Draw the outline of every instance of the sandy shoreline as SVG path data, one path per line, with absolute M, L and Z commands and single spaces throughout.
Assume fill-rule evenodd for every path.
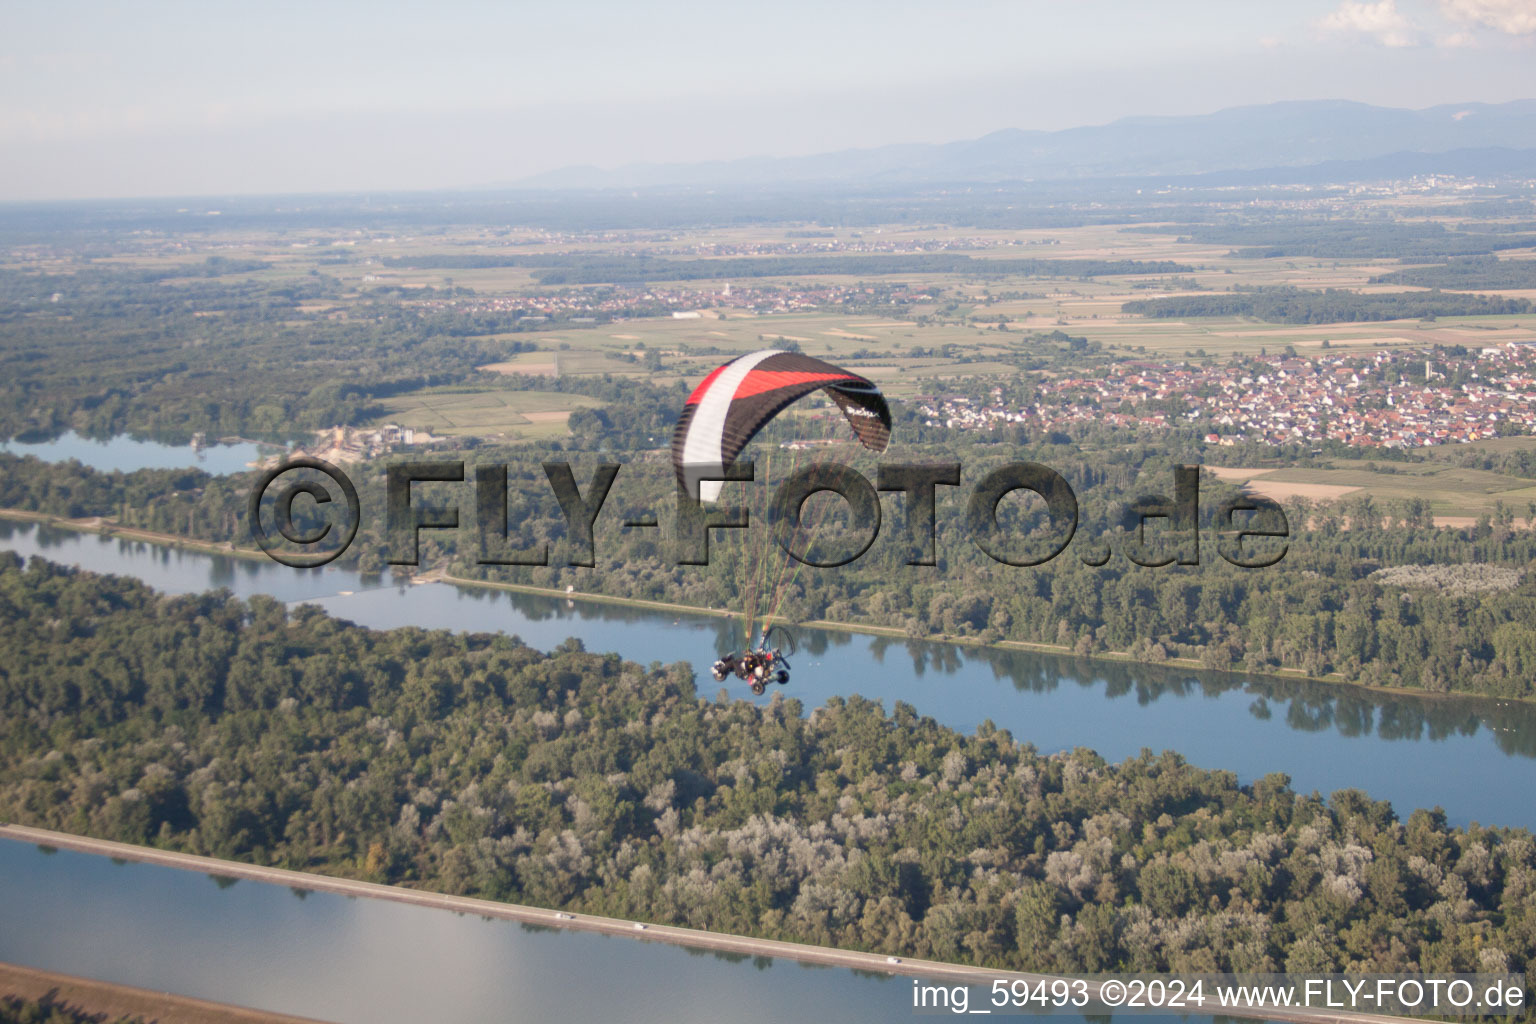
M 0 995 L 38 1001 L 45 999 L 86 1013 L 103 1015 L 109 1019 L 135 1017 L 158 1024 L 323 1024 L 313 1019 L 274 1013 L 242 1007 L 0 962 Z

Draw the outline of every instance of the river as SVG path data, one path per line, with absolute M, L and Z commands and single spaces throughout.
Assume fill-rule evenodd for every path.
M 911 979 L 760 957 L 752 958 L 460 914 L 449 911 L 213 876 L 0 839 L 0 961 L 245 1006 L 351 1024 L 554 1021 L 698 1022 L 855 1021 L 892 1018 L 910 1013 Z
M 772 689 L 813 707 L 833 696 L 862 695 L 891 707 L 902 700 L 949 726 L 969 731 L 987 719 L 1047 753 L 1087 746 L 1113 761 L 1135 756 L 1142 748 L 1175 750 L 1198 766 L 1231 770 L 1245 783 L 1271 772 L 1286 772 L 1300 791 L 1358 788 L 1392 803 L 1402 817 L 1416 807 L 1442 806 L 1452 822 L 1536 826 L 1536 705 L 1478 699 L 1401 696 L 1330 685 L 885 638 L 830 630 L 800 629 L 790 686 Z M 342 569 L 294 570 L 263 561 L 239 559 L 24 523 L 0 521 L 0 548 L 102 572 L 133 576 L 166 593 L 192 593 L 223 586 L 242 598 L 262 593 L 287 602 L 311 602 L 339 617 L 376 628 L 410 626 L 510 633 L 543 650 L 577 635 L 590 651 L 616 651 L 641 664 L 687 660 L 699 667 L 699 692 L 711 696 L 719 687 L 703 670 L 716 654 L 739 642 L 739 624 L 718 618 L 444 584 L 392 584 Z
M 63 462 L 73 459 L 88 467 L 104 472 L 119 471 L 129 472 L 139 469 L 197 469 L 217 475 L 245 472 L 262 456 L 280 450 L 247 442 L 223 443 L 200 447 L 189 445 L 172 445 L 120 435 L 104 440 L 90 439 L 70 430 L 56 438 L 40 442 L 0 441 L 0 451 L 19 456 L 31 455 L 48 462 Z
M 0 849 L 0 960 L 247 1006 L 347 1022 L 602 1020 L 653 1021 L 857 1021 L 911 1014 L 911 980 L 522 925 L 418 907 L 227 879 L 5 840 Z M 1146 749 L 1175 749 L 1200 766 L 1232 770 L 1245 781 L 1283 770 L 1301 790 L 1358 787 L 1406 811 L 1439 803 L 1453 821 L 1536 826 L 1536 809 L 1527 796 L 1536 780 L 1536 706 L 1465 699 L 1424 700 L 1327 686 L 899 640 L 821 630 L 800 630 L 794 677 L 784 692 L 814 706 L 835 695 L 861 694 L 891 707 L 899 699 L 955 728 L 972 729 L 986 718 L 1046 752 L 1088 745 L 1114 761 Z M 715 618 L 439 584 L 394 584 L 334 568 L 309 571 L 0 519 L 0 549 L 139 579 L 167 593 L 191 593 L 221 586 L 244 598 L 261 593 L 290 603 L 314 602 L 337 616 L 379 629 L 407 625 L 464 630 L 501 630 L 547 650 L 574 634 L 591 650 L 615 650 L 638 662 L 689 660 L 700 666 L 738 641 L 738 624 Z M 93 466 L 135 469 L 165 453 L 117 446 Z M 701 675 L 700 693 L 713 694 L 717 684 Z

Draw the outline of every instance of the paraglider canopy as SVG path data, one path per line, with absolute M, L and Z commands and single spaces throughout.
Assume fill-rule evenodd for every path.
M 680 487 L 704 503 L 717 500 L 722 484 L 717 480 L 705 480 L 733 463 L 750 439 L 783 409 L 813 391 L 824 390 L 843 412 L 859 441 L 874 452 L 883 452 L 890 441 L 891 417 L 885 398 L 873 381 L 820 359 L 776 348 L 746 354 L 713 370 L 689 396 L 675 430 L 672 445 L 673 464 Z

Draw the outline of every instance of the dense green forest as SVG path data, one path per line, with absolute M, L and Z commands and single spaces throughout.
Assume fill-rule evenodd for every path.
M 678 566 L 671 519 L 674 485 L 665 455 L 566 452 L 583 489 L 601 460 L 624 463 L 596 524 L 593 568 L 566 566 L 573 551 L 563 515 L 539 464 L 518 450 L 481 449 L 470 456 L 464 485 L 418 485 L 418 504 L 456 503 L 467 526 L 461 531 L 422 531 L 420 564 L 445 566 L 458 576 L 766 613 L 770 602 L 790 621 L 823 619 L 896 628 L 904 633 L 1054 644 L 1086 655 L 1121 650 L 1148 664 L 1184 656 L 1210 668 L 1252 672 L 1297 671 L 1386 686 L 1516 697 L 1536 696 L 1536 581 L 1526 571 L 1536 558 L 1536 531 L 1516 528 L 1536 516 L 1531 507 L 1503 507 L 1470 528 L 1434 528 L 1427 502 L 1381 503 L 1365 498 L 1289 505 L 1290 538 L 1284 559 L 1265 569 L 1240 569 L 1221 558 L 1216 513 L 1233 489 L 1207 477 L 1200 489 L 1200 565 L 1147 568 L 1125 558 L 1130 505 L 1141 495 L 1171 494 L 1173 462 L 1200 462 L 1194 443 L 1152 439 L 1134 444 L 1120 431 L 1111 449 L 1091 430 L 1074 437 L 955 447 L 933 442 L 915 451 L 913 462 L 964 461 L 964 487 L 939 489 L 936 511 L 937 566 L 907 566 L 903 497 L 887 496 L 881 533 L 867 553 L 847 567 L 790 572 L 763 528 L 769 488 L 787 475 L 792 456 L 764 457 L 761 488 L 741 488 L 757 527 L 744 538 L 724 530 L 712 541 L 710 566 Z M 75 518 L 102 515 L 131 526 L 252 547 L 244 515 L 253 476 L 213 478 L 192 470 L 111 474 L 0 455 L 0 505 Z M 969 487 L 989 469 L 1014 459 L 1036 461 L 1062 472 L 1080 497 L 1078 536 L 1062 556 L 1034 569 L 999 565 L 972 544 L 964 518 Z M 474 516 L 474 466 L 507 464 L 509 549 L 549 552 L 549 567 L 481 566 Z M 365 514 L 358 538 L 341 562 L 373 573 L 387 570 L 383 466 L 353 471 Z M 1117 553 L 1101 567 L 1082 564 L 1079 546 L 1100 538 L 1110 541 Z M 1046 519 L 1033 504 L 1004 519 L 1024 539 Z M 1512 473 L 1529 471 L 1525 460 L 1514 454 L 1477 460 Z M 818 544 L 829 550 L 845 538 L 830 513 Z M 625 529 L 623 521 L 659 512 L 663 530 Z M 765 555 L 776 575 L 771 600 L 759 586 Z M 872 479 L 874 467 L 855 462 Z
M 248 275 L 259 262 L 211 260 L 187 270 L 171 285 L 170 272 L 87 267 L 69 275 L 0 270 L 0 436 L 57 434 L 70 428 L 95 437 L 126 432 L 185 438 L 198 431 L 291 440 L 319 428 L 378 415 L 378 399 L 424 386 L 465 381 L 479 365 L 505 357 L 511 347 L 453 334 L 393 302 L 365 303 L 354 316 L 341 321 L 301 307 L 338 298 L 341 285 L 323 275 L 276 283 Z
M 354 424 L 381 416 L 383 399 L 425 387 L 469 384 L 568 390 L 608 399 L 619 384 L 602 378 L 521 380 L 498 377 L 475 369 L 534 348 L 534 343 L 491 335 L 570 325 L 571 309 L 530 326 L 517 310 L 466 315 L 401 303 L 399 293 L 383 287 L 349 297 L 339 281 L 319 273 L 278 283 L 260 276 L 262 261 L 215 259 L 177 268 L 131 269 L 88 264 L 68 274 L 0 270 L 0 436 L 47 437 L 72 429 L 95 438 L 121 433 L 184 440 L 196 432 L 292 442 L 334 424 Z M 976 260 L 975 267 L 999 273 L 1158 273 L 1182 268 L 1177 264 L 1106 261 Z M 627 444 L 656 434 L 656 423 L 603 422 L 609 414 L 596 410 L 575 417 L 577 437 L 605 434 L 603 444 Z M 628 404 L 658 409 L 657 389 L 632 381 Z M 858 256 L 845 265 L 799 268 L 807 273 L 854 272 L 858 263 L 909 257 Z M 587 274 L 582 258 L 553 257 L 559 273 Z M 462 295 L 465 289 L 411 289 L 412 300 Z M 789 272 L 794 261 L 762 260 L 758 272 Z M 895 312 L 878 293 L 860 310 Z M 695 269 L 697 277 L 734 261 L 705 260 Z M 917 255 L 911 260 L 966 261 L 969 256 Z M 1037 364 L 1050 345 L 1036 345 L 1024 359 Z M 663 312 L 659 306 L 626 310 L 629 316 Z M 654 261 L 621 260 L 620 264 L 651 267 Z M 601 301 L 600 287 L 584 298 Z M 679 402 L 668 396 L 669 417 Z M 329 314 L 345 304 L 344 318 Z
M 1441 289 L 1536 289 L 1536 259 L 1502 259 L 1492 256 L 1469 256 L 1442 264 L 1396 271 L 1372 277 L 1370 282 Z
M 28 824 L 208 855 L 615 916 L 1016 969 L 1071 971 L 1518 971 L 1536 949 L 1536 844 L 1524 829 L 1448 827 L 1439 811 L 1414 811 L 1405 821 L 1358 791 L 1302 796 L 1277 774 L 1240 787 L 1230 772 L 1197 769 L 1170 752 L 1111 765 L 1085 749 L 1046 757 L 985 722 L 972 736 L 944 728 L 907 706 L 837 699 L 808 713 L 793 699 L 763 705 L 695 695 L 687 666 L 644 668 L 567 643 L 547 656 L 506 636 L 367 630 L 263 598 L 241 603 L 220 592 L 172 599 L 134 582 L 0 556 L 0 605 L 10 628 L 0 640 L 0 814 Z
M 1122 305 L 1122 311 L 1154 318 L 1171 318 L 1248 316 L 1275 323 L 1310 324 L 1462 316 L 1530 313 L 1532 306 L 1528 300 L 1435 291 L 1382 294 L 1366 294 L 1344 289 L 1309 290 L 1286 286 L 1241 288 L 1230 292 L 1130 301 Z

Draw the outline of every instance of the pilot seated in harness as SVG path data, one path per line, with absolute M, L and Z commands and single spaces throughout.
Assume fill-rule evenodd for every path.
M 749 683 L 752 693 L 759 695 L 764 693 L 769 682 L 776 682 L 782 685 L 789 681 L 788 662 L 779 651 L 762 648 L 756 650 L 748 650 L 738 655 L 729 653 L 716 661 L 712 667 L 712 675 L 716 681 L 723 681 L 732 674 Z

